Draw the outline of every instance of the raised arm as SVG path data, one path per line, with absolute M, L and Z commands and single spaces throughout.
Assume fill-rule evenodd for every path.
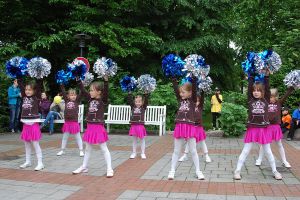
M 104 84 L 102 96 L 102 100 L 104 104 L 108 104 L 108 80 L 104 80 Z
M 63 84 L 61 84 L 60 87 L 62 94 L 62 95 L 65 101 L 66 99 L 67 101 L 68 96 L 67 98 L 67 92 L 66 94 L 65 88 Z
M 134 103 L 133 96 L 131 93 L 128 93 L 127 98 L 127 104 L 131 106 L 132 107 L 134 107 Z
M 269 103 L 271 95 L 270 88 L 269 80 L 269 76 L 265 76 L 265 98 Z
M 43 80 L 41 79 L 37 79 L 36 84 L 36 90 L 35 95 L 37 98 L 37 99 L 41 100 L 41 92 L 42 94 L 41 90 L 42 92 Z
M 253 98 L 253 90 L 254 78 L 251 74 L 248 78 L 248 101 Z
M 144 95 L 144 104 L 143 105 L 144 109 L 146 109 L 148 105 L 149 101 L 149 94 L 147 93 L 145 94 Z
M 205 95 L 204 91 L 201 91 L 200 103 L 200 107 L 203 108 L 204 106 L 204 95 Z
M 81 95 L 88 100 L 90 99 L 90 95 L 86 90 L 84 87 L 83 83 L 80 81 L 79 80 L 78 85 L 80 89 Z
M 22 97 L 25 97 L 26 96 L 25 92 L 25 88 L 24 84 L 23 79 L 19 78 L 21 79 L 18 79 L 18 85 L 19 85 Z
M 195 102 L 197 102 L 197 79 L 194 75 L 192 78 L 192 100 Z
M 284 104 L 284 103 L 288 97 L 294 90 L 294 88 L 293 87 L 289 87 L 285 94 L 284 93 L 284 97 L 283 95 L 279 100 L 279 102 L 281 105 Z
M 173 77 L 172 82 L 173 87 L 177 100 L 180 101 L 180 97 L 179 93 L 178 84 L 177 80 L 174 78 Z

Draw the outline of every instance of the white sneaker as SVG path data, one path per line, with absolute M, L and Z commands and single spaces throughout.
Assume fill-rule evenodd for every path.
M 24 169 L 31 166 L 31 163 L 28 163 L 26 162 L 18 167 L 22 168 L 20 169 Z
M 107 178 L 110 178 L 114 176 L 114 172 L 111 168 L 111 170 L 107 170 Z
M 188 157 L 186 153 L 180 157 L 178 161 L 181 162 L 187 161 L 188 159 Z
M 13 129 L 11 129 L 11 133 L 15 133 L 15 130 Z
M 211 163 L 212 162 L 211 158 L 207 155 L 204 157 L 206 158 L 205 162 L 207 163 Z
M 80 151 L 80 157 L 83 157 L 84 156 L 84 152 L 82 151 Z
M 258 159 L 257 159 L 255 163 L 256 166 L 260 166 L 262 161 Z
M 141 159 L 146 159 L 146 155 L 145 154 L 141 154 Z
M 289 162 L 286 161 L 282 163 L 284 167 L 289 168 L 291 168 L 291 166 Z
M 237 180 L 241 180 L 241 176 L 239 171 L 235 171 L 234 174 L 234 179 Z
M 83 168 L 81 165 L 80 167 L 72 172 L 74 174 L 87 173 L 88 171 L 88 169 L 87 168 Z
M 135 159 L 136 157 L 136 153 L 133 153 L 130 155 L 130 159 Z
M 197 178 L 200 180 L 204 180 L 205 178 L 202 172 L 203 171 L 196 171 Z
M 57 155 L 58 156 L 60 156 L 66 153 L 62 150 L 58 152 Z
M 44 165 L 42 164 L 38 164 L 35 168 L 34 170 L 36 171 L 40 171 L 40 170 L 44 169 Z
M 282 180 L 282 176 L 278 171 L 275 171 L 274 173 L 273 171 L 274 177 L 277 181 L 278 180 Z
M 168 178 L 168 180 L 173 180 L 175 176 L 175 171 L 169 171 Z

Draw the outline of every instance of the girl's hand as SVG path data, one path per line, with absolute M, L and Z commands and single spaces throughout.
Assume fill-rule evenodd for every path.
M 270 70 L 268 66 L 267 67 L 265 71 L 265 75 L 268 76 L 270 75 Z
M 108 81 L 108 76 L 106 75 L 102 78 L 104 78 L 104 81 Z

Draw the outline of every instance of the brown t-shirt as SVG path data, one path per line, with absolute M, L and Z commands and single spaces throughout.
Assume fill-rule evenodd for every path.
M 104 117 L 105 107 L 107 106 L 108 102 L 108 82 L 106 81 L 104 81 L 104 87 L 102 93 L 102 97 L 99 99 L 91 98 L 90 95 L 85 89 L 82 83 L 80 83 L 80 88 L 82 96 L 86 98 L 87 99 L 89 104 L 88 111 L 86 118 L 87 122 L 90 123 L 95 123 L 104 124 Z
M 146 109 L 148 105 L 148 103 L 149 95 L 147 94 L 144 95 L 144 104 L 140 107 L 136 107 L 134 103 L 134 100 L 132 94 L 128 94 L 127 101 L 128 103 L 131 107 L 131 116 L 130 123 L 133 124 L 144 124 L 144 118 Z
M 65 101 L 65 108 L 64 113 L 65 121 L 78 121 L 79 106 L 81 97 L 81 94 L 77 95 L 76 100 L 74 101 L 69 100 L 68 96 L 63 85 L 59 86 L 61 87 L 62 94 Z
M 192 95 L 190 98 L 186 99 L 182 99 L 179 94 L 179 90 L 177 80 L 173 79 L 173 88 L 177 99 L 179 104 L 179 108 L 176 115 L 175 121 L 176 123 L 180 123 L 195 124 L 195 111 L 197 98 L 196 89 L 196 78 L 193 78 L 192 89 Z
M 253 97 L 253 91 L 254 77 L 250 76 L 248 80 L 248 114 L 247 127 L 266 127 L 270 124 L 268 114 L 268 109 L 270 98 L 269 76 L 265 76 L 265 93 L 264 98 L 258 99 Z
M 41 80 L 37 80 L 35 94 L 32 96 L 26 96 L 25 91 L 25 87 L 22 79 L 18 79 L 18 81 L 23 99 L 21 117 L 21 119 L 38 119 L 40 118 L 39 113 L 39 106 L 41 98 L 41 88 L 42 82 Z
M 202 118 L 203 109 L 204 103 L 204 92 L 202 91 L 201 93 L 199 105 L 195 107 L 195 125 L 197 126 L 201 126 L 203 125 Z

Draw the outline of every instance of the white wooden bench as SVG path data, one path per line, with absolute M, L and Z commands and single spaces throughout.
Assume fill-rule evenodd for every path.
M 79 106 L 78 121 L 80 124 L 80 128 L 82 133 L 84 129 L 83 127 L 83 123 L 84 109 L 84 105 L 82 104 L 80 105 Z M 63 119 L 58 119 L 53 121 L 55 122 L 53 123 L 65 123 L 65 120 Z M 40 119 L 37 121 L 41 123 L 45 121 L 45 119 Z
M 110 103 L 108 107 L 107 120 L 104 121 L 107 125 L 107 130 L 109 133 L 110 129 L 110 124 L 130 124 L 131 111 L 131 107 L 128 105 L 111 105 Z M 165 135 L 166 131 L 166 106 L 147 106 L 147 108 L 145 114 L 145 125 L 155 125 L 159 126 L 159 136 Z

